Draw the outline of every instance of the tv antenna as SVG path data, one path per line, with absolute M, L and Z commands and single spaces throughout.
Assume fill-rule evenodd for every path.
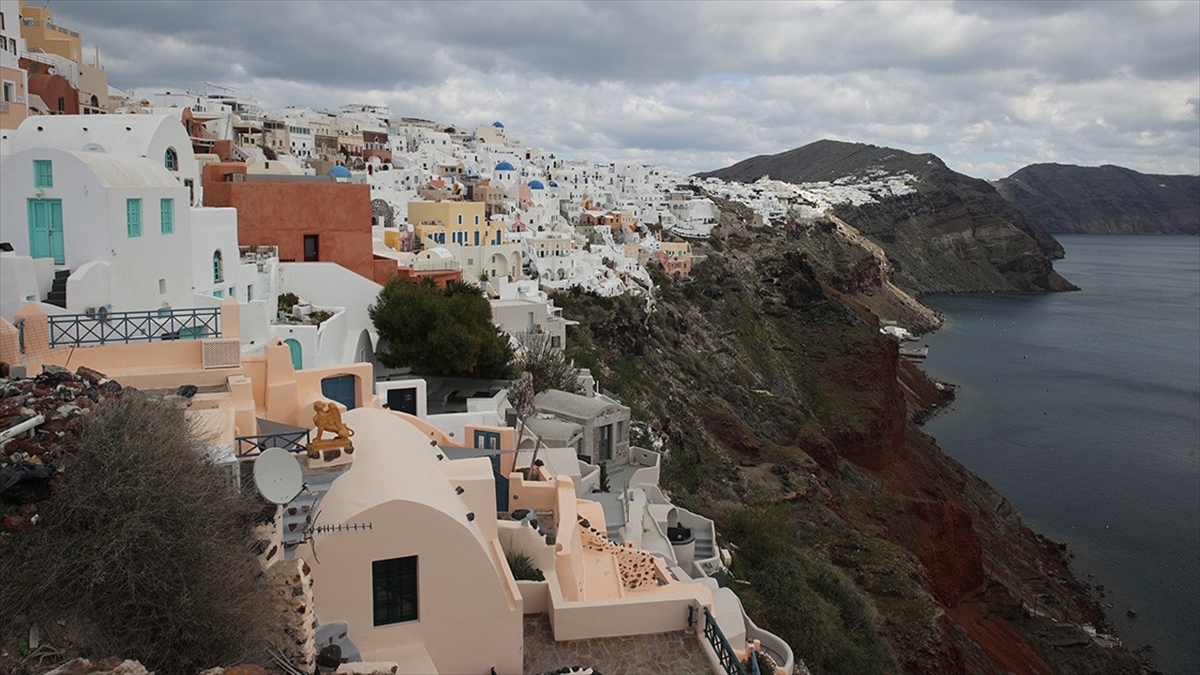
M 273 503 L 282 505 L 291 502 L 304 488 L 302 470 L 295 457 L 285 449 L 276 447 L 264 450 L 255 461 L 253 470 L 256 487 L 265 499 Z

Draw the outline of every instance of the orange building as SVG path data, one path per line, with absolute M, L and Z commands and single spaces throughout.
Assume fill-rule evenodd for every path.
M 203 169 L 204 205 L 212 207 L 232 207 L 238 210 L 238 245 L 278 246 L 281 262 L 318 261 L 336 263 L 366 278 L 382 284 L 397 271 L 395 260 L 374 257 L 372 238 L 371 195 L 369 185 L 328 182 L 322 179 L 304 180 L 294 176 L 256 176 L 248 180 L 244 163 L 221 162 L 206 165 Z

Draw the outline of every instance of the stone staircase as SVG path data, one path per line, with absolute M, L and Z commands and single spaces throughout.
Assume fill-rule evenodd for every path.
M 56 270 L 51 289 L 46 297 L 45 302 L 65 309 L 67 305 L 67 281 L 71 274 L 70 270 Z
M 712 538 L 712 533 L 710 529 L 705 528 L 692 530 L 695 537 L 695 551 L 694 555 L 695 559 L 700 560 L 706 559 L 714 556 L 716 552 Z

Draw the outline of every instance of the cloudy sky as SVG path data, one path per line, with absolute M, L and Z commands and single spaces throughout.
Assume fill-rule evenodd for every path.
M 395 116 L 417 116 L 468 127 L 500 119 L 512 137 L 561 155 L 597 161 L 631 160 L 668 165 L 686 172 L 714 169 L 754 155 L 781 152 L 825 137 L 938 154 L 955 170 L 986 179 L 1000 178 L 1029 163 L 1116 164 L 1151 173 L 1200 173 L 1200 3 L 1195 0 L 1115 2 L 719 2 L 591 2 L 465 3 L 52 0 L 55 21 L 82 33 L 88 54 L 97 46 L 111 84 L 146 98 L 206 81 L 230 86 L 271 108 L 293 105 L 333 107 L 352 102 L 390 105 Z

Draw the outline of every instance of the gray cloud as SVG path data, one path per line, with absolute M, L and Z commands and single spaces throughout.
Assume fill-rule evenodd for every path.
M 592 159 L 655 161 L 689 171 L 713 168 L 756 154 L 778 152 L 826 137 L 934 152 L 956 169 L 987 178 L 1000 177 L 1032 162 L 1112 163 L 1158 173 L 1200 173 L 1200 2 L 1122 2 L 794 3 L 520 2 L 510 3 L 128 2 L 55 0 L 52 9 L 58 22 L 81 32 L 87 45 L 98 45 L 112 84 L 145 95 L 208 81 L 233 86 L 271 107 L 371 102 L 391 105 L 396 114 L 428 117 L 468 127 L 501 119 L 516 138 L 562 154 Z

